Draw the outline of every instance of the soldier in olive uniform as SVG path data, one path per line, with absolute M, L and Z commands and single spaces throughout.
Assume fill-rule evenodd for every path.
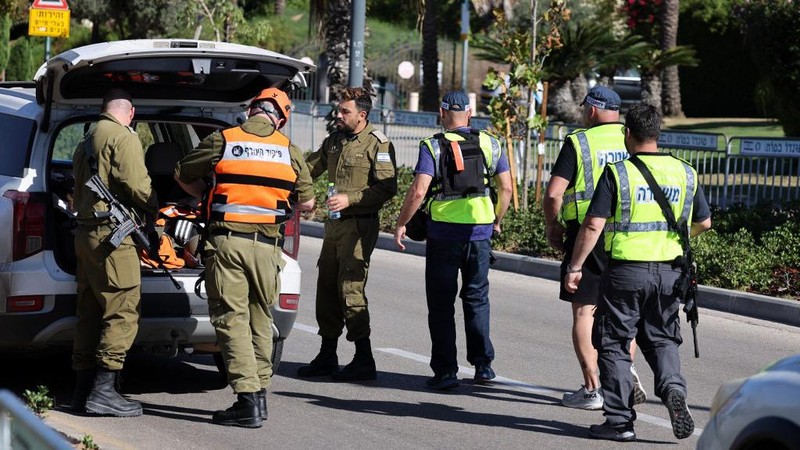
M 158 205 L 144 162 L 144 152 L 137 134 L 129 126 L 135 114 L 130 95 L 120 89 L 112 89 L 105 96 L 99 121 L 92 127 L 77 147 L 73 157 L 73 166 L 76 185 L 74 199 L 78 226 L 75 238 L 77 262 L 77 322 L 73 350 L 73 367 L 77 372 L 77 382 L 72 407 L 73 411 L 125 417 L 142 415 L 140 402 L 126 400 L 115 390 L 116 379 L 137 333 L 140 308 L 140 266 L 137 251 L 130 235 L 116 249 L 103 241 L 112 231 L 112 225 L 109 218 L 96 218 L 94 212 L 108 210 L 106 203 L 93 193 L 84 183 L 96 172 L 119 202 L 152 218 L 156 213 Z
M 247 121 L 243 125 L 210 134 L 196 149 L 185 156 L 176 168 L 175 177 L 183 189 L 194 196 L 201 197 L 206 189 L 205 177 L 213 176 L 208 196 L 206 213 L 208 238 L 204 254 L 206 287 L 211 321 L 215 328 L 227 369 L 229 383 L 237 395 L 237 401 L 227 410 L 214 412 L 212 420 L 216 424 L 258 428 L 267 418 L 266 391 L 272 376 L 272 318 L 270 308 L 277 300 L 280 292 L 280 270 L 286 265 L 281 256 L 284 228 L 283 223 L 293 214 L 289 199 L 296 194 L 299 201 L 295 207 L 302 212 L 312 210 L 314 205 L 313 183 L 301 151 L 277 130 L 286 125 L 292 105 L 285 93 L 276 88 L 267 88 L 250 102 Z
M 367 118 L 372 105 L 369 93 L 363 89 L 350 87 L 343 91 L 336 118 L 337 131 L 327 137 L 320 148 L 306 157 L 314 179 L 327 171 L 329 180 L 337 187 L 337 194 L 330 197 L 326 203 L 329 211 L 340 211 L 341 217 L 326 221 L 324 239 L 318 263 L 318 277 L 316 295 L 316 316 L 322 341 L 320 352 L 311 363 L 298 369 L 298 375 L 302 377 L 332 375 L 334 379 L 344 381 L 376 379 L 376 369 L 370 346 L 369 314 L 364 290 L 371 256 L 379 233 L 379 209 L 397 193 L 395 153 L 391 142 L 368 122 Z M 346 340 L 355 342 L 356 352 L 353 361 L 338 371 L 337 342 L 345 325 L 347 329 Z

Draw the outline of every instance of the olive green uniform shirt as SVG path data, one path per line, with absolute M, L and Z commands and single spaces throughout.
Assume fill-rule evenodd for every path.
M 394 145 L 381 133 L 368 122 L 367 125 L 360 133 L 353 135 L 337 131 L 327 137 L 318 150 L 308 155 L 306 159 L 311 170 L 311 176 L 315 179 L 327 170 L 330 183 L 334 183 L 338 193 L 347 195 L 349 207 L 342 210 L 342 215 L 354 214 L 377 213 L 383 205 L 397 193 L 396 163 Z
M 221 132 L 217 131 L 210 135 L 180 161 L 176 168 L 176 174 L 182 182 L 189 184 L 198 179 L 211 176 L 217 163 L 219 162 L 225 143 Z M 295 191 L 300 202 L 305 202 L 314 198 L 313 186 L 308 167 L 303 159 L 302 152 L 291 142 L 289 147 L 292 166 L 297 176 Z M 268 237 L 277 238 L 281 237 L 280 224 L 255 224 L 236 222 L 211 221 L 208 226 L 210 231 L 219 228 L 224 228 L 231 231 L 245 233 L 258 232 Z M 276 131 L 274 126 L 268 118 L 261 116 L 252 116 L 240 127 L 247 133 L 262 137 L 270 136 Z
M 152 218 L 156 215 L 158 208 L 157 196 L 153 191 L 147 169 L 144 163 L 144 151 L 138 136 L 132 128 L 123 125 L 109 113 L 102 113 L 99 120 L 84 137 L 78 145 L 73 156 L 73 168 L 75 179 L 74 205 L 77 212 L 77 223 L 84 225 L 95 225 L 103 223 L 110 223 L 110 219 L 97 219 L 94 215 L 94 211 L 108 211 L 108 205 L 89 189 L 85 184 L 93 174 L 90 156 L 96 159 L 97 173 L 117 200 L 125 206 L 132 207 Z

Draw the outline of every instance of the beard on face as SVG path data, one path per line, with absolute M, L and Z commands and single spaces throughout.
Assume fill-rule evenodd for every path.
M 344 120 L 338 119 L 337 119 L 335 123 L 335 126 L 339 131 L 347 133 L 351 133 L 354 129 L 353 127 L 347 124 Z

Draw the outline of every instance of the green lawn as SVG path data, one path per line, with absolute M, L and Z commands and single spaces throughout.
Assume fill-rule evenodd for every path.
M 675 130 L 679 130 L 695 132 L 702 132 L 719 133 L 724 134 L 728 139 L 734 136 L 745 137 L 784 137 L 783 129 L 777 121 L 769 119 L 716 118 L 682 118 L 678 119 L 668 118 L 665 121 L 665 128 Z

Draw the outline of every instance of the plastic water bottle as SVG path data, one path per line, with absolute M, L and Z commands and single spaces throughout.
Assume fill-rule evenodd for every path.
M 328 186 L 327 193 L 327 197 L 329 198 L 337 194 L 337 191 L 335 187 L 334 183 L 329 183 Z M 330 209 L 328 215 L 329 219 L 338 219 L 341 217 L 341 213 L 338 211 L 332 211 Z

